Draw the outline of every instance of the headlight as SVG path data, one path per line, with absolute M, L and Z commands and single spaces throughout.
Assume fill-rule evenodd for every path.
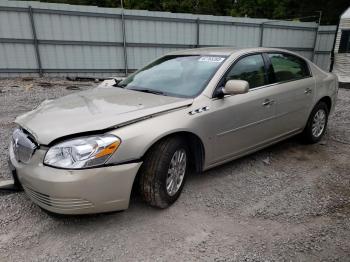
M 45 156 L 44 164 L 55 167 L 71 169 L 78 169 L 99 166 L 105 164 L 111 155 L 116 151 L 119 146 L 121 142 L 119 138 L 115 136 L 111 135 L 98 135 L 96 136 L 92 136 L 69 140 L 55 145 L 49 149 Z

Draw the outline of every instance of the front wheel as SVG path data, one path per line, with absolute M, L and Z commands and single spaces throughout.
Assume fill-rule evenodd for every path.
M 311 144 L 319 142 L 322 138 L 326 130 L 328 121 L 328 117 L 329 111 L 327 105 L 323 102 L 319 102 L 313 109 L 310 115 L 306 126 L 302 134 L 302 135 L 304 142 Z
M 171 137 L 172 138 L 167 138 L 161 141 L 157 144 L 146 154 L 143 165 L 140 171 L 139 189 L 143 200 L 152 206 L 160 208 L 166 208 L 176 201 L 180 195 L 184 185 L 187 172 L 189 168 L 189 151 L 185 142 L 179 138 Z

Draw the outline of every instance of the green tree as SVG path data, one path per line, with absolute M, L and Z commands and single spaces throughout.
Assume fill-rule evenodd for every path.
M 322 24 L 336 24 L 341 13 L 350 5 L 349 0 L 310 0 L 306 1 L 294 0 L 124 0 L 124 7 L 128 9 L 141 9 L 153 11 L 163 11 L 189 13 L 201 14 L 218 15 L 245 16 L 256 18 L 281 19 L 288 19 L 304 17 L 308 17 L 308 19 L 304 18 L 303 21 L 316 21 L 319 13 L 315 11 L 322 11 Z M 103 7 L 120 7 L 120 0 L 40 0 L 46 2 L 64 3 L 82 5 L 93 5 Z

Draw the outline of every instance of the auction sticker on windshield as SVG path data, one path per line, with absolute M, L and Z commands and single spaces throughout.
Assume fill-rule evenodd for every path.
M 213 56 L 204 56 L 198 59 L 200 60 L 197 61 L 203 62 L 207 62 L 218 63 L 222 62 L 225 58 L 221 57 Z

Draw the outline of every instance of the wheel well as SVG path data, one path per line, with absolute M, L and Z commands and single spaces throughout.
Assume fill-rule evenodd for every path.
M 149 152 L 159 143 L 165 139 L 169 138 L 170 137 L 177 137 L 181 139 L 184 139 L 189 147 L 190 151 L 190 167 L 191 171 L 196 171 L 194 172 L 198 173 L 202 172 L 205 156 L 205 151 L 204 146 L 201 139 L 196 135 L 190 132 L 182 131 L 180 132 L 173 133 L 161 138 L 152 145 L 145 153 L 142 157 L 143 160 L 145 156 L 148 152 Z M 138 186 L 140 179 L 140 172 L 141 168 L 140 168 L 134 180 L 132 188 L 132 194 L 137 194 L 138 190 Z
M 201 139 L 196 135 L 190 132 L 182 131 L 170 134 L 164 137 L 163 137 L 156 142 L 146 151 L 145 155 L 157 144 L 163 140 L 172 137 L 177 137 L 184 140 L 188 146 L 190 150 L 190 168 L 194 171 L 198 173 L 202 172 L 204 161 L 205 155 L 205 151 L 204 146 Z
M 324 102 L 327 106 L 329 112 L 330 111 L 332 106 L 332 102 L 330 97 L 326 96 L 322 98 L 318 101 L 320 102 Z

